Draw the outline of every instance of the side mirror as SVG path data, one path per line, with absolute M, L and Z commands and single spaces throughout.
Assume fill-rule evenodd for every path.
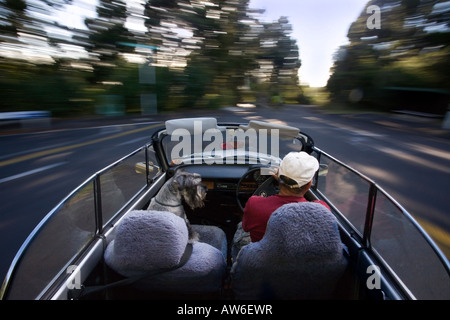
M 320 164 L 319 167 L 319 171 L 318 175 L 321 176 L 326 176 L 328 173 L 328 165 L 326 164 Z
M 135 166 L 135 172 L 139 174 L 146 174 L 146 167 L 145 162 L 137 162 Z M 150 161 L 147 163 L 148 169 L 148 173 L 155 173 L 155 174 L 159 173 L 160 169 L 160 167 L 154 164 L 154 163 Z

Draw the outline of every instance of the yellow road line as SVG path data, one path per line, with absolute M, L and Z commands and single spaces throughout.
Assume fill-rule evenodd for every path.
M 415 218 L 420 225 L 421 225 L 435 242 L 445 255 L 450 259 L 450 234 L 446 231 L 439 227 L 423 219 Z
M 155 128 L 162 124 L 155 124 L 149 126 L 120 133 L 114 135 L 101 138 L 76 144 L 66 146 L 37 152 L 25 155 L 0 162 L 0 167 L 12 164 L 19 162 L 28 160 L 40 157 L 73 149 L 93 144 L 116 138 L 130 134 L 139 132 Z

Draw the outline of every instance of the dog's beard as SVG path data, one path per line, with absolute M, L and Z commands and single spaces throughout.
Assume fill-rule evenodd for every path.
M 186 203 L 192 210 L 196 208 L 200 208 L 204 206 L 204 200 L 206 196 L 206 189 L 205 187 L 201 185 L 197 185 L 197 187 L 196 188 L 192 188 L 184 189 L 182 193 L 184 200 Z

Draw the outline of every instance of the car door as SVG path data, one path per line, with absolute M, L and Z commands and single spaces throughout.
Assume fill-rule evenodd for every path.
M 50 298 L 66 282 L 68 277 L 80 266 L 75 263 L 82 257 L 88 257 L 95 265 L 95 259 L 100 259 L 104 244 L 104 234 L 123 214 L 138 202 L 142 202 L 145 196 L 162 174 L 152 145 L 147 145 L 140 148 L 93 175 L 77 188 L 63 200 L 50 212 L 45 217 L 28 237 L 20 249 L 12 263 L 2 287 L 1 294 L 1 299 L 43 299 Z M 73 285 L 81 284 L 82 279 L 75 279 Z
M 400 290 L 402 296 L 409 299 L 450 299 L 450 272 L 448 261 L 436 245 L 411 215 L 395 200 L 373 181 L 343 163 L 316 148 L 316 154 L 320 161 L 321 167 L 315 181 L 314 189 L 323 199 L 327 201 L 350 231 L 351 237 L 358 245 L 355 255 L 357 259 L 357 266 L 359 274 L 364 276 L 365 286 L 368 291 L 385 290 L 381 294 L 387 296 L 395 296 L 394 292 L 389 289 L 382 289 L 383 286 L 391 288 L 395 287 Z M 383 273 L 387 277 L 380 277 Z

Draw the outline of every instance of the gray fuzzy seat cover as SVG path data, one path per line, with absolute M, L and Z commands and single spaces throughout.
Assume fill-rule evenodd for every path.
M 227 240 L 225 232 L 221 229 L 215 226 L 209 225 L 200 225 L 192 224 L 191 226 L 200 236 L 200 242 L 206 243 L 216 248 L 221 251 L 226 260 L 227 254 Z
M 107 265 L 118 273 L 126 277 L 144 274 L 151 271 L 175 266 L 179 263 L 188 242 L 188 232 L 185 220 L 169 212 L 161 211 L 135 210 L 129 213 L 117 227 L 115 238 L 109 244 L 104 255 Z M 220 250 L 206 243 L 194 242 L 191 256 L 185 265 L 180 268 L 138 281 L 133 285 L 141 290 L 183 293 L 198 293 L 215 292 L 220 290 L 226 270 L 226 261 Z M 224 232 L 218 228 L 218 232 Z
M 328 209 L 319 203 L 306 202 L 286 204 L 275 211 L 270 217 L 264 238 L 258 242 L 251 243 L 241 249 L 232 269 L 232 282 L 233 290 L 237 299 L 323 299 L 332 298 L 337 283 L 342 276 L 347 266 L 347 262 L 343 254 L 344 246 L 341 241 L 335 218 Z

